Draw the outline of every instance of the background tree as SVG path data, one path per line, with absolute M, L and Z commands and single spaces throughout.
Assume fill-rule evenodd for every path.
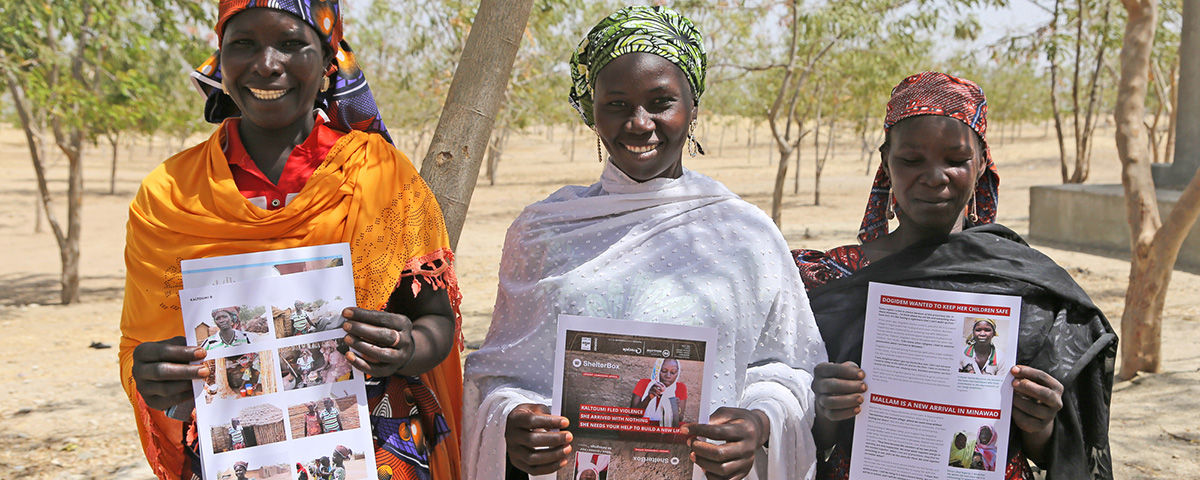
M 1106 111 L 1105 94 L 1116 81 L 1116 74 L 1111 62 L 1111 52 L 1119 43 L 1117 27 L 1124 13 L 1112 7 L 1115 0 L 1079 0 L 1073 3 L 1061 0 L 1055 0 L 1051 11 L 1053 15 L 1049 24 L 1035 35 L 1031 48 L 1044 51 L 1050 67 L 1050 82 L 1049 97 L 1059 145 L 1062 179 L 1063 183 L 1082 183 L 1088 179 L 1094 134 L 1101 114 Z M 1073 163 L 1068 158 L 1064 129 L 1067 117 L 1071 119 L 1073 146 Z M 1065 81 L 1069 99 L 1060 98 L 1059 85 Z
M 452 248 L 456 247 L 495 119 L 501 104 L 532 5 L 532 0 L 482 0 L 477 14 L 475 26 L 469 35 L 456 69 L 438 125 L 420 170 L 421 175 L 429 185 L 442 209 Z
M 13 0 L 0 3 L 0 15 L 7 19 L 0 28 L 0 69 L 26 137 L 37 180 L 42 206 L 59 247 L 62 264 L 61 297 L 64 304 L 79 301 L 79 261 L 83 198 L 83 155 L 86 141 L 95 138 L 94 124 L 106 119 L 109 99 L 115 85 L 120 86 L 114 65 L 137 53 L 137 46 L 147 37 L 167 46 L 188 36 L 181 33 L 179 22 L 201 17 L 203 10 L 193 2 L 166 0 L 138 0 L 127 2 L 104 2 L 97 0 L 61 0 L 51 4 L 35 0 Z M 55 213 L 45 171 L 46 146 L 49 141 L 64 154 L 68 162 L 67 221 L 64 229 Z
M 1140 371 L 1157 372 L 1160 367 L 1162 313 L 1168 285 L 1180 247 L 1200 213 L 1200 172 L 1196 172 L 1165 220 L 1159 215 L 1156 189 L 1150 172 L 1152 160 L 1147 144 L 1148 133 L 1144 121 L 1146 99 L 1153 55 L 1157 15 L 1157 0 L 1121 0 L 1128 15 L 1120 57 L 1121 70 L 1115 119 L 1117 127 L 1116 142 L 1122 165 L 1122 180 L 1126 197 L 1127 217 L 1131 232 L 1131 256 L 1130 279 L 1121 320 L 1122 344 L 1121 367 L 1118 378 L 1130 379 Z M 1181 61 L 1200 62 L 1200 36 L 1194 31 L 1200 24 L 1187 25 L 1188 12 L 1184 10 L 1184 41 L 1180 49 Z M 1193 2 L 1183 8 L 1192 8 L 1192 20 L 1200 23 L 1200 13 Z M 1200 115 L 1198 108 L 1181 115 Z M 1180 152 L 1194 157 L 1200 152 Z M 1200 79 L 1182 78 L 1181 82 L 1196 81 Z

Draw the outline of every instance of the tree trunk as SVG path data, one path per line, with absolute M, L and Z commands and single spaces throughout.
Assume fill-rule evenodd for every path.
M 577 125 L 573 122 L 570 127 L 570 133 L 569 162 L 575 162 L 576 142 Z
M 1147 84 L 1156 20 L 1156 0 L 1122 0 L 1128 14 L 1120 60 L 1121 68 L 1116 109 L 1116 141 L 1122 165 L 1122 181 L 1126 196 L 1127 219 L 1131 230 L 1131 272 L 1121 324 L 1123 342 L 1120 378 L 1129 379 L 1140 371 L 1157 372 L 1160 366 L 1161 332 L 1161 314 L 1172 265 L 1160 265 L 1153 254 L 1154 241 L 1161 224 L 1145 139 L 1146 133 L 1143 122 Z
M 803 148 L 800 148 L 798 140 L 797 146 L 794 150 L 795 154 L 795 172 L 793 173 L 794 179 L 794 195 L 798 195 L 800 183 L 799 181 L 802 164 L 801 165 Z M 803 124 L 799 125 L 801 131 L 803 129 Z M 803 133 L 801 133 L 799 137 L 803 138 Z
M 777 173 L 772 198 L 772 205 L 771 214 L 772 220 L 777 226 L 781 226 L 782 216 L 782 203 L 783 193 L 791 150 L 780 149 L 781 158 L 778 164 Z
M 118 151 L 119 137 L 114 135 L 115 136 L 107 136 L 111 146 L 111 158 L 110 181 L 110 187 L 109 194 L 111 195 L 115 194 L 116 174 L 117 169 Z
M 496 133 L 494 141 L 489 143 L 487 155 L 487 168 L 486 172 L 489 182 L 489 186 L 494 186 L 498 166 L 505 148 L 510 130 L 506 126 Z
M 52 197 L 48 187 L 48 182 L 45 172 L 46 150 L 44 146 L 44 138 L 42 128 L 35 120 L 26 97 L 24 88 L 15 76 L 9 71 L 5 70 L 5 75 L 16 110 L 26 136 L 27 144 L 35 173 L 39 195 L 40 204 L 61 251 L 65 242 L 65 235 L 52 208 Z
M 1078 139 L 1079 150 L 1077 151 L 1075 172 L 1072 178 L 1072 183 L 1084 183 L 1090 175 L 1090 159 L 1094 137 L 1094 131 L 1099 123 L 1095 122 L 1097 97 L 1099 92 L 1099 74 L 1104 64 L 1105 44 L 1101 38 L 1095 60 L 1095 66 L 1089 82 L 1089 96 L 1087 109 L 1085 113 L 1085 123 L 1082 133 L 1082 137 Z M 1102 24 L 1106 31 L 1111 21 L 1111 0 L 1105 0 Z
M 482 0 L 455 72 L 439 122 L 428 151 L 423 160 L 420 173 L 432 190 L 442 209 L 452 249 L 457 246 L 488 141 L 508 84 L 516 54 L 528 20 L 533 0 Z
M 814 161 L 820 160 L 820 136 L 824 102 L 818 100 L 816 107 L 816 115 L 814 127 L 814 140 L 813 144 L 814 152 Z M 800 161 L 802 149 L 797 149 L 796 171 L 794 174 L 794 195 L 798 195 L 800 188 Z M 819 99 L 822 97 L 823 87 L 819 87 L 817 91 L 815 98 Z M 803 124 L 800 130 L 803 133 Z
M 1180 185 L 1200 169 L 1200 4 L 1193 0 L 1183 2 L 1182 23 L 1178 55 L 1179 61 L 1178 99 L 1175 111 L 1178 111 L 1174 151 L 1171 157 L 1173 163 L 1170 168 L 1171 175 Z
M 747 155 L 747 161 L 748 163 L 752 161 L 752 155 L 754 142 L 754 138 L 756 122 L 751 119 L 748 129 L 747 145 L 746 149 Z
M 1080 75 L 1082 67 L 1082 47 L 1085 40 L 1084 33 L 1085 19 L 1088 12 L 1086 7 L 1087 2 L 1080 0 L 1077 3 L 1077 10 L 1076 14 L 1077 30 L 1075 37 L 1075 55 L 1073 63 L 1073 77 L 1071 90 L 1074 139 L 1075 167 L 1068 183 L 1079 183 L 1077 180 L 1080 174 L 1079 169 L 1083 148 L 1082 141 L 1083 135 L 1081 130 L 1082 126 L 1080 119 Z
M 1178 80 L 1178 72 L 1179 60 L 1177 57 L 1171 69 L 1170 78 L 1170 112 L 1168 120 L 1164 157 L 1164 161 L 1170 161 L 1173 157 L 1175 145 L 1177 120 L 1177 113 L 1179 105 L 1178 96 L 1178 91 L 1179 87 Z
M 1050 70 L 1050 99 L 1053 115 L 1053 122 L 1055 127 L 1060 154 L 1061 174 L 1061 179 L 1064 184 L 1069 182 L 1070 174 L 1066 155 L 1064 134 L 1062 123 L 1062 114 L 1058 106 L 1057 91 L 1058 85 L 1057 74 L 1058 70 L 1057 55 L 1057 46 L 1054 46 L 1049 54 Z M 1050 30 L 1051 39 L 1056 35 L 1061 4 L 1061 0 L 1056 0 Z
M 814 205 L 820 206 L 820 179 L 825 165 L 833 149 L 836 129 L 836 121 L 831 120 L 827 128 L 827 144 L 823 155 L 814 158 L 815 165 L 814 178 Z

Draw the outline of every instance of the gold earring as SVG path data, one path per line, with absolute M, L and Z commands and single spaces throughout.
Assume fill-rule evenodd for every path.
M 976 211 L 975 193 L 973 191 L 971 197 L 968 202 L 968 213 L 967 217 L 972 225 L 978 225 L 979 220 Z
M 696 139 L 694 132 L 697 125 L 697 120 L 693 119 L 689 126 L 688 141 L 688 147 L 689 155 L 694 158 L 698 154 L 703 155 L 705 153 L 701 145 Z
M 330 80 L 328 75 L 323 77 L 323 82 L 321 90 L 321 92 L 326 92 L 329 88 L 330 84 Z
M 601 140 L 597 131 L 593 128 L 594 133 L 596 133 L 596 140 L 597 150 L 598 162 L 603 163 L 604 161 L 602 151 Z

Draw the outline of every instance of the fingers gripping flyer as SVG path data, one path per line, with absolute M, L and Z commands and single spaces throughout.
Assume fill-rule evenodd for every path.
M 1011 371 L 1016 355 L 1021 303 L 1020 297 L 945 291 L 870 283 L 863 346 L 862 367 L 869 387 L 860 413 L 856 416 L 850 477 L 858 479 L 907 479 L 1002 480 L 1007 462 L 1014 378 Z
M 363 374 L 346 361 L 342 309 L 356 305 L 349 246 L 345 243 L 186 261 L 182 262 L 184 286 L 180 296 L 187 342 L 205 348 L 209 377 L 194 381 L 196 425 L 205 480 L 244 478 L 270 479 L 317 478 L 367 479 L 375 477 L 375 461 Z
M 685 435 L 680 434 L 680 426 L 686 423 L 707 423 L 709 402 L 713 365 L 705 359 L 711 359 L 717 331 L 713 328 L 657 324 L 563 315 L 559 317 L 555 362 L 553 414 L 568 418 L 574 439 L 568 463 L 557 475 L 558 480 L 601 480 L 627 478 L 691 479 L 704 477 L 691 461 Z

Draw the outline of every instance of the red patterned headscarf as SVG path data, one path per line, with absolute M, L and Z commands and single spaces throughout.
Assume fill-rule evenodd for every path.
M 330 81 L 328 90 L 318 93 L 317 105 L 325 110 L 333 124 L 344 130 L 359 130 L 379 134 L 391 142 L 364 74 L 360 69 L 352 50 L 343 38 L 343 24 L 339 0 L 220 0 L 215 28 L 220 43 L 227 20 L 248 8 L 272 8 L 294 15 L 315 29 L 321 40 L 335 52 L 334 63 L 326 74 Z M 218 50 L 190 74 L 199 90 L 208 98 L 205 108 L 205 120 L 218 124 L 226 118 L 241 115 L 236 106 L 223 90 Z
M 939 115 L 959 119 L 978 134 L 984 150 L 984 173 L 977 183 L 973 201 L 976 220 L 970 224 L 977 225 L 994 223 L 997 209 L 999 177 L 986 140 L 987 119 L 987 101 L 981 88 L 974 82 L 938 72 L 925 72 L 905 78 L 892 90 L 884 125 L 885 132 L 889 131 L 895 124 L 910 117 L 922 115 Z M 874 180 L 858 238 L 863 243 L 874 240 L 888 233 L 888 221 L 886 214 L 890 197 L 891 181 L 881 163 Z

